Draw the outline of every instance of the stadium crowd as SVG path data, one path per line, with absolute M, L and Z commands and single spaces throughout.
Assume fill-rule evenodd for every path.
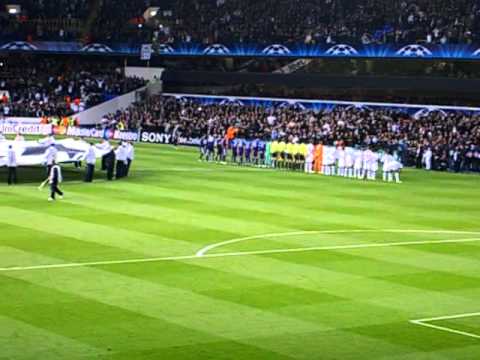
M 207 105 L 192 101 L 185 102 L 169 97 L 155 97 L 144 103 L 136 104 L 122 112 L 106 116 L 104 122 L 110 126 L 120 126 L 131 129 L 146 128 L 171 135 L 175 138 L 198 139 L 210 134 L 223 136 L 231 125 L 238 129 L 238 136 L 245 138 L 262 138 L 268 141 L 281 139 L 293 143 L 299 142 L 320 141 L 327 146 L 341 142 L 347 146 L 364 147 L 396 153 L 405 165 L 439 170 L 462 171 L 480 171 L 480 116 L 456 113 L 429 112 L 416 117 L 399 110 L 343 107 L 315 112 L 298 106 L 269 108 L 261 106 L 241 106 L 234 104 L 211 104 Z
M 163 11 L 159 27 L 150 32 L 141 26 L 132 26 L 135 22 L 131 15 L 136 14 L 139 19 L 145 9 L 145 0 L 136 0 L 113 5 L 113 1 L 104 2 L 103 16 L 98 19 L 97 23 L 102 24 L 103 34 L 98 37 L 118 40 L 143 41 L 155 39 L 161 42 L 172 42 L 231 43 L 236 42 L 272 44 L 277 42 L 287 44 L 292 42 L 317 43 L 399 43 L 420 41 L 434 43 L 469 43 L 475 40 L 478 34 L 480 5 L 474 0 L 438 0 L 434 1 L 424 0 L 280 0 L 257 1 L 253 0 L 184 0 L 175 2 L 174 11 L 168 11 L 168 5 L 159 5 Z M 157 5 L 156 1 L 150 1 L 150 5 Z M 99 34 L 100 26 L 94 33 Z
M 1 20 L 0 35 L 23 34 L 33 39 L 66 39 L 71 37 L 63 21 L 76 18 L 85 26 L 90 13 L 94 15 L 90 33 L 94 41 L 145 42 L 154 39 L 160 42 L 175 42 L 228 43 L 237 42 L 270 44 L 279 42 L 285 44 L 292 42 L 317 43 L 337 43 L 342 42 L 371 44 L 376 43 L 428 42 L 435 43 L 469 43 L 478 39 L 480 4 L 475 0 L 320 0 L 209 0 L 151 1 L 140 0 L 122 1 L 106 0 L 90 4 L 85 0 L 61 0 L 56 2 L 23 0 L 24 15 Z M 160 6 L 158 25 L 153 29 L 144 26 L 142 16 L 148 6 Z M 64 19 L 59 23 L 55 23 L 54 19 Z
M 72 60 L 67 62 L 63 61 L 59 62 L 49 58 L 27 58 L 17 58 L 15 62 L 0 68 L 0 115 L 7 116 L 23 116 L 32 117 L 55 116 L 67 116 L 81 111 L 111 98 L 143 86 L 145 83 L 142 79 L 125 77 L 123 69 L 111 63 L 84 60 L 78 61 Z
M 21 13 L 15 16 L 0 16 L 0 37 L 15 40 L 56 40 L 61 41 L 74 40 L 78 38 L 89 12 L 89 0 L 59 0 L 53 1 L 39 0 L 17 0 L 9 3 L 21 6 Z

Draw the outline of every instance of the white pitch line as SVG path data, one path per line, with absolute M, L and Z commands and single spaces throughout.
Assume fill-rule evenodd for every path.
M 377 243 L 363 244 L 358 244 L 331 246 L 300 248 L 278 249 L 238 252 L 207 254 L 200 257 L 196 255 L 145 258 L 107 261 L 85 262 L 40 265 L 34 266 L 0 268 L 0 272 L 26 271 L 31 270 L 40 270 L 66 268 L 75 268 L 93 266 L 129 264 L 170 261 L 195 260 L 215 258 L 260 255 L 304 252 L 355 249 L 376 248 L 402 246 L 413 246 L 433 244 L 463 243 L 480 241 L 480 238 L 470 238 L 472 239 L 437 240 L 410 242 Z
M 460 318 L 471 317 L 480 316 L 480 312 L 475 312 L 477 313 L 469 313 L 454 315 L 443 316 L 430 318 L 420 319 L 416 319 L 411 321 L 426 322 L 436 321 L 445 320 L 456 319 Z
M 363 244 L 354 244 L 344 245 L 328 246 L 310 247 L 298 248 L 276 249 L 266 250 L 250 251 L 223 253 L 211 254 L 207 254 L 200 256 L 196 255 L 197 258 L 210 258 L 232 256 L 262 255 L 272 254 L 291 253 L 317 251 L 342 250 L 372 248 L 392 247 L 405 246 L 413 246 L 433 244 L 463 243 L 472 242 L 479 242 L 480 238 L 471 238 L 467 239 L 461 239 L 433 240 L 406 242 L 377 243 Z
M 398 229 L 370 230 L 355 229 L 351 230 L 333 230 L 311 231 L 302 231 L 292 232 L 274 233 L 250 236 L 241 238 L 233 239 L 217 243 L 211 244 L 197 251 L 196 256 L 200 257 L 205 256 L 205 254 L 212 250 L 220 247 L 250 240 L 260 239 L 274 237 L 284 237 L 300 235 L 321 234 L 329 234 L 352 233 L 416 233 L 439 234 L 469 234 L 478 235 L 480 232 L 457 231 L 441 230 L 416 230 L 408 229 L 406 230 Z
M 469 317 L 480 316 L 480 313 L 469 313 L 465 314 L 447 316 L 444 316 L 431 318 L 423 319 L 410 320 L 410 323 L 421 326 L 431 328 L 442 331 L 456 334 L 473 338 L 480 339 L 480 335 L 464 331 L 454 329 L 449 327 L 436 325 L 430 323 L 430 322 L 443 320 L 463 318 Z

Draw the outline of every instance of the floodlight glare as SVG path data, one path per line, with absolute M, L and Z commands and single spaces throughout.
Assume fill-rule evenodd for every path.
M 158 15 L 160 8 L 158 7 L 150 7 L 146 9 L 143 15 L 144 18 L 147 22 Z
M 15 15 L 20 14 L 21 10 L 21 6 L 20 5 L 10 4 L 11 5 L 6 5 L 6 9 L 8 14 L 13 15 Z

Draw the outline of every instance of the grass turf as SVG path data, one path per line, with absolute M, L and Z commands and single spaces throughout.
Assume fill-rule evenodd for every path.
M 402 185 L 371 183 L 275 171 L 198 163 L 195 151 L 161 146 L 139 145 L 131 178 L 118 182 L 80 183 L 82 173 L 69 169 L 64 187 L 66 199 L 53 204 L 46 201 L 47 193 L 35 189 L 44 176 L 42 168 L 20 169 L 21 185 L 14 187 L 0 186 L 0 268 L 191 255 L 208 244 L 261 234 L 277 234 L 230 244 L 211 250 L 210 254 L 231 253 L 299 248 L 347 246 L 335 249 L 120 264 L 0 272 L 0 359 L 373 359 L 480 359 L 480 340 L 412 324 L 411 319 L 480 312 L 480 242 L 469 242 L 378 247 L 349 248 L 348 245 L 474 239 L 476 234 L 408 232 L 367 232 L 378 229 L 480 231 L 480 177 L 404 170 Z M 437 322 L 443 326 L 480 335 L 480 316 Z M 324 231 L 368 230 L 364 232 L 320 233 Z M 286 237 L 285 232 L 311 231 Z

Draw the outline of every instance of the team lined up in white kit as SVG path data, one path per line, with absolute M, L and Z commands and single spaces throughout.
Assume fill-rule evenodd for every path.
M 305 172 L 310 173 L 319 172 L 327 176 L 339 176 L 343 177 L 369 180 L 373 181 L 377 179 L 377 174 L 380 169 L 380 164 L 382 164 L 383 181 L 394 182 L 401 183 L 400 176 L 400 172 L 403 166 L 394 156 L 388 153 L 376 153 L 369 149 L 363 150 L 359 149 L 323 146 L 323 153 L 321 167 L 315 166 L 316 157 L 315 150 L 315 145 L 309 144 L 307 147 L 307 153 L 305 165 Z

